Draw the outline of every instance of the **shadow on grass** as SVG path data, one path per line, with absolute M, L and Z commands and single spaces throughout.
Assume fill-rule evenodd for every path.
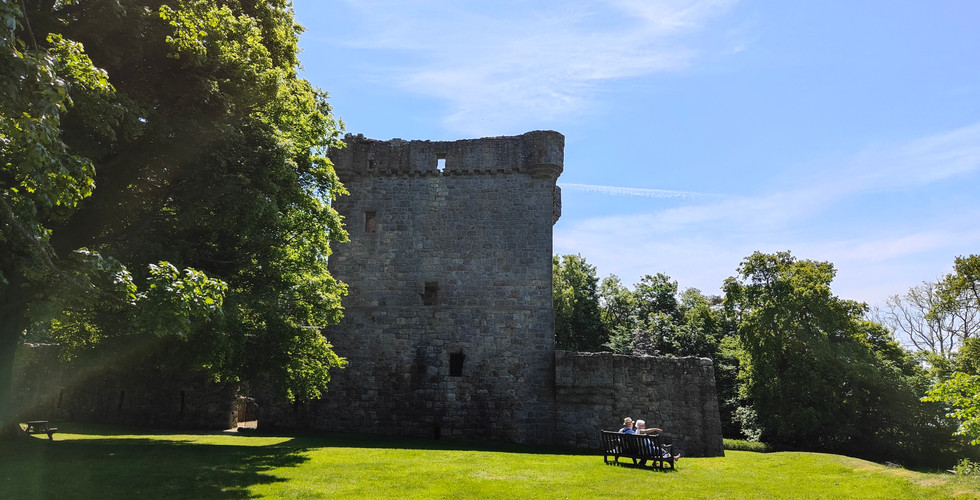
M 92 424 L 59 423 L 59 432 L 52 441 L 35 437 L 0 438 L 0 498 L 93 498 L 108 499 L 203 498 L 226 499 L 249 498 L 252 486 L 286 481 L 276 475 L 276 469 L 300 466 L 308 461 L 309 452 L 322 448 L 358 448 L 483 451 L 526 454 L 593 455 L 602 460 L 596 451 L 535 446 L 461 439 L 445 439 L 437 440 L 411 437 L 319 432 L 243 432 L 152 430 Z M 188 440 L 181 436 L 226 434 L 219 444 Z M 268 438 L 277 438 L 274 444 L 262 444 Z
M 222 499 L 249 498 L 249 486 L 284 481 L 270 472 L 277 468 L 298 466 L 305 462 L 304 449 L 289 442 L 266 446 L 215 445 L 146 438 L 57 440 L 57 435 L 55 441 L 28 438 L 3 439 L 0 444 L 0 496 L 7 498 L 98 498 L 102 499 L 207 498 Z
M 598 449 L 594 450 L 575 448 L 510 443 L 461 438 L 432 439 L 410 436 L 397 436 L 363 433 L 346 433 L 323 431 L 264 432 L 258 430 L 238 433 L 242 436 L 271 437 L 288 437 L 305 447 L 313 448 L 326 447 L 429 450 L 458 450 L 529 454 L 568 455 L 601 455 Z
M 644 465 L 638 463 L 622 462 L 611 460 L 605 463 L 607 466 L 614 466 L 628 468 L 647 470 L 656 472 L 669 473 L 676 472 L 676 468 L 663 468 L 648 464 Z

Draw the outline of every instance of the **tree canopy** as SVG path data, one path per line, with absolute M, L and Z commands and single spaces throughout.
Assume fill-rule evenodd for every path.
M 923 400 L 944 403 L 948 409 L 948 415 L 959 424 L 957 434 L 967 436 L 973 445 L 980 445 L 980 339 L 973 330 L 970 335 L 964 336 L 954 356 L 954 370 L 950 377 L 938 382 Z M 956 257 L 954 265 L 954 272 L 945 276 L 938 286 L 941 302 L 935 306 L 932 314 L 939 315 L 953 311 L 967 309 L 975 310 L 980 308 L 980 255 L 971 255 L 964 257 Z
M 933 435 L 935 416 L 915 400 L 922 389 L 914 361 L 891 337 L 887 330 L 862 318 L 864 304 L 838 298 L 831 293 L 830 285 L 836 272 L 831 263 L 797 259 L 788 252 L 769 254 L 757 252 L 741 262 L 736 275 L 725 282 L 725 305 L 737 319 L 739 340 L 746 357 L 741 364 L 742 390 L 753 410 L 745 422 L 758 426 L 760 440 L 799 448 L 854 453 L 866 456 L 873 453 L 924 447 L 923 437 Z
M 329 368 L 343 365 L 318 329 L 339 319 L 345 287 L 326 272 L 329 243 L 347 238 L 330 200 L 344 192 L 325 153 L 329 147 L 340 147 L 341 125 L 334 118 L 325 93 L 298 76 L 298 27 L 289 1 L 204 0 L 144 1 L 132 0 L 34 1 L 0 4 L 3 27 L 0 81 L 0 143 L 2 158 L 0 205 L 0 306 L 4 320 L 0 332 L 0 388 L 9 380 L 10 355 L 30 325 L 54 319 L 49 328 L 30 330 L 80 349 L 114 336 L 145 332 L 185 337 L 189 356 L 224 380 L 235 380 L 259 373 L 272 374 L 289 398 L 317 398 L 325 388 Z
M 579 255 L 555 256 L 553 258 L 553 296 L 555 316 L 555 334 L 557 348 L 573 351 L 599 351 L 608 337 L 604 330 L 599 309 L 598 280 L 595 267 L 589 264 Z

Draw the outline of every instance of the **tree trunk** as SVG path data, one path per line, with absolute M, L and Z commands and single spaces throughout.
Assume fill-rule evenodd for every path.
M 0 324 L 0 435 L 8 435 L 17 430 L 17 412 L 14 401 L 12 384 L 13 380 L 14 358 L 21 334 L 26 326 L 24 321 L 17 321 L 16 317 L 12 318 L 4 313 L 3 320 Z
M 18 412 L 14 405 L 12 384 L 13 380 L 14 358 L 18 344 L 21 342 L 22 336 L 29 324 L 27 313 L 27 298 L 30 294 L 25 277 L 15 269 L 0 269 L 0 276 L 4 276 L 9 280 L 0 286 L 0 434 L 8 434 L 8 431 L 18 429 L 16 420 Z

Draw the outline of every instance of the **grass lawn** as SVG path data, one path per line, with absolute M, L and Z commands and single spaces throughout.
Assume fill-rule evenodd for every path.
M 721 458 L 683 458 L 674 472 L 603 464 L 602 456 L 509 445 L 339 435 L 335 434 L 272 436 L 244 434 L 159 434 L 113 428 L 59 423 L 53 443 L 44 436 L 0 440 L 0 498 L 22 499 L 47 498 L 149 499 L 156 498 L 456 498 L 654 498 L 867 498 L 900 499 L 980 498 L 980 478 L 915 472 L 842 456 L 812 453 L 729 451 Z

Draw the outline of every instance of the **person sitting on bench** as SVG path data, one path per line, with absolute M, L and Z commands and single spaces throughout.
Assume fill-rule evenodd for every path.
M 644 420 L 637 420 L 636 423 L 637 428 L 635 433 L 642 435 L 655 434 L 661 434 L 664 430 L 654 427 L 647 429 Z M 669 452 L 662 448 L 655 451 L 664 458 L 670 458 Z M 680 459 L 681 455 L 678 454 L 672 457 L 675 461 Z M 655 450 L 646 450 L 652 454 Z M 641 461 L 641 465 L 645 465 L 645 460 Z M 653 446 L 651 443 L 647 442 L 647 446 Z
M 628 416 L 624 418 L 624 427 L 619 430 L 618 433 L 633 434 L 637 431 L 634 430 L 634 421 Z

